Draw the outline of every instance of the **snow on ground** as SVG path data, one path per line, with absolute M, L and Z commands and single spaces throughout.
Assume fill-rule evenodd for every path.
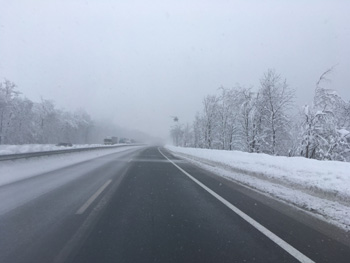
M 232 151 L 201 149 L 166 146 L 174 155 L 185 159 L 217 174 L 226 177 L 283 201 L 287 202 L 312 213 L 322 219 L 337 225 L 350 232 L 350 163 L 331 161 L 322 161 L 306 159 L 301 157 L 292 157 L 272 156 L 264 154 L 249 153 L 237 151 Z
M 0 145 L 0 155 L 14 154 L 23 153 L 35 152 L 48 151 L 65 150 L 69 149 L 88 148 L 94 148 L 103 146 L 107 146 L 106 145 L 100 144 L 88 144 L 74 145 L 71 147 L 57 146 L 54 144 L 26 144 L 22 145 Z M 114 146 L 116 145 L 112 145 L 110 146 Z
M 122 152 L 133 149 L 137 149 L 143 146 L 126 146 L 122 147 L 116 147 L 109 149 L 103 149 L 91 151 L 85 151 L 74 153 L 70 153 L 40 157 L 36 157 L 28 159 L 23 159 L 4 161 L 0 161 L 0 186 L 3 185 L 41 174 L 52 171 L 75 164 L 114 153 Z

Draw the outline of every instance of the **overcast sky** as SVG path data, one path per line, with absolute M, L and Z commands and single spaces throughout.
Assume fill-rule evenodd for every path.
M 172 120 L 170 116 L 177 115 L 181 122 L 192 122 L 195 115 L 202 107 L 202 100 L 205 95 L 215 93 L 219 86 L 232 87 L 236 84 L 258 87 L 260 78 L 269 67 L 277 70 L 297 92 L 297 101 L 300 105 L 311 102 L 316 82 L 321 73 L 332 66 L 337 65 L 331 77 L 330 87 L 334 88 L 346 100 L 350 100 L 350 1 L 310 1 L 255 1 L 187 0 L 165 1 L 69 0 L 65 1 L 35 0 L 0 0 L 1 11 L 0 20 L 0 78 L 6 78 L 16 83 L 23 95 L 37 102 L 41 97 L 54 100 L 59 108 L 69 109 L 84 108 L 95 118 L 109 119 L 119 125 L 144 131 L 155 136 L 167 137 Z

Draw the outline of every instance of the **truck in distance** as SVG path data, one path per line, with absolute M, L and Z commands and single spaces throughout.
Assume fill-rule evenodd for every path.
M 113 137 L 108 137 L 104 139 L 104 145 L 113 145 L 118 143 L 118 137 L 117 137 L 111 136 Z

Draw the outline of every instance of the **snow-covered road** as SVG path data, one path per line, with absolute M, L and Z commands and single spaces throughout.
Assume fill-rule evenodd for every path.
M 94 195 L 95 207 L 100 201 L 103 196 L 95 194 L 104 191 L 103 197 L 118 185 L 129 164 L 129 160 L 139 153 L 142 147 L 129 146 L 124 147 L 76 153 L 62 154 L 61 155 L 0 162 L 0 176 L 1 180 L 0 191 L 0 227 L 1 231 L 0 248 L 0 262 L 53 262 L 52 255 L 56 255 L 69 240 L 72 235 L 83 225 L 92 212 L 91 203 L 86 203 Z M 99 190 L 104 185 L 103 189 Z
M 33 262 L 106 262 L 106 256 L 114 261 L 137 262 L 165 261 L 182 262 L 231 262 L 237 260 L 237 254 L 240 261 L 281 262 L 295 262 L 294 258 L 304 257 L 313 260 L 308 262 L 347 262 L 350 253 L 347 233 L 338 228 L 264 195 L 177 158 L 164 149 L 156 147 L 139 147 L 131 146 L 111 149 L 74 153 L 12 161 L 1 162 L 1 170 L 13 171 L 4 177 L 15 181 L 4 181 L 0 188 L 0 227 L 1 231 L 0 248 L 0 262 L 22 263 Z

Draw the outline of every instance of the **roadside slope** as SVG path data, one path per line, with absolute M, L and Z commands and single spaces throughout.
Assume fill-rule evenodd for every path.
M 273 197 L 301 208 L 326 221 L 336 225 L 348 231 L 350 230 L 350 164 L 341 162 L 329 162 L 312 160 L 296 157 L 281 157 L 271 156 L 264 154 L 254 154 L 236 151 L 230 151 L 186 148 L 170 146 L 165 147 L 175 155 L 185 159 L 210 171 L 250 187 Z
M 4 161 L 0 162 L 0 186 L 34 176 L 52 171 L 75 164 L 118 152 L 122 152 L 130 150 L 137 149 L 144 147 L 145 146 L 126 146 L 122 147 L 112 147 L 109 149 L 103 149 L 91 151 L 84 151 L 80 152 L 66 153 L 58 155 L 44 156 L 27 159 L 12 160 Z

